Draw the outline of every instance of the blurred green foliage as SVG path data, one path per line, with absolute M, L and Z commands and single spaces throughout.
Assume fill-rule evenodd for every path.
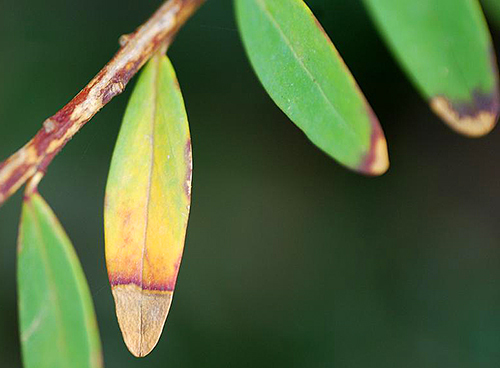
M 210 0 L 180 33 L 170 52 L 183 91 L 191 127 L 194 161 L 193 202 L 184 258 L 171 311 L 162 338 L 151 355 L 139 361 L 128 353 L 119 332 L 104 264 L 103 197 L 112 150 L 131 88 L 105 108 L 74 138 L 52 164 L 40 188 L 74 243 L 89 281 L 99 324 L 107 367 L 353 367 L 497 367 L 500 363 L 500 292 L 498 286 L 500 279 L 500 200 L 499 129 L 481 140 L 470 140 L 451 132 L 431 113 L 393 61 L 357 0 L 312 0 L 308 2 L 338 48 L 382 122 L 389 144 L 392 168 L 382 178 L 370 179 L 348 172 L 314 147 L 268 98 L 253 73 L 239 41 L 230 0 Z M 45 120 L 81 89 L 118 48 L 118 35 L 132 31 L 158 6 L 159 1 L 66 1 L 24 2 L 0 0 L 0 128 L 0 155 L 2 159 L 26 142 Z M 0 209 L 0 327 L 0 367 L 20 367 L 15 286 L 15 247 L 21 200 L 19 193 Z M 496 47 L 500 49 L 500 32 L 493 30 Z
M 481 0 L 482 5 L 484 6 L 484 10 L 488 13 L 488 17 L 491 18 L 492 21 L 496 22 L 497 25 L 500 26 L 500 3 L 496 0 Z

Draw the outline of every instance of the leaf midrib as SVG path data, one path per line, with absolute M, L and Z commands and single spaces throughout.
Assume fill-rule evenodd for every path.
M 267 16 L 280 35 L 281 37 L 292 53 L 297 61 L 302 67 L 312 82 L 317 88 L 322 96 L 339 120 L 346 130 L 351 136 L 361 138 L 359 134 L 354 130 L 350 126 L 346 121 L 344 117 L 339 113 L 333 104 L 330 100 L 321 86 L 314 77 L 311 72 L 303 62 L 294 49 L 291 42 L 281 28 L 278 22 L 273 16 L 271 12 L 263 0 L 255 0 L 260 7 Z
M 140 279 L 141 297 L 139 306 L 140 336 L 139 349 L 142 349 L 143 328 L 142 307 L 143 300 L 142 293 L 144 289 L 143 279 L 144 281 L 144 267 L 147 244 L 147 239 L 151 198 L 152 184 L 155 159 L 155 128 L 157 108 L 158 90 L 158 82 L 159 70 L 161 61 L 158 55 L 155 55 L 152 60 L 154 64 L 153 75 L 153 90 L 152 94 L 153 106 L 151 113 L 151 150 L 149 174 L 148 184 L 147 189 L 146 208 L 144 232 L 144 240 L 141 261 L 141 281 Z

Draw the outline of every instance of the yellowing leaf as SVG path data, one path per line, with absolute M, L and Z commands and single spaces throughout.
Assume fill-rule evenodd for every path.
M 106 190 L 105 221 L 106 260 L 109 278 L 116 305 L 117 318 L 126 344 L 131 353 L 138 357 L 147 355 L 155 346 L 161 334 L 170 306 L 183 251 L 190 206 L 191 176 L 192 168 L 191 143 L 187 118 L 182 97 L 173 67 L 166 57 L 157 55 L 146 66 L 139 79 L 129 102 L 113 156 Z

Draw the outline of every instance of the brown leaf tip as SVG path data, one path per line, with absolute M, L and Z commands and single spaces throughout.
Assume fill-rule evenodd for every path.
M 370 118 L 372 125 L 372 129 L 370 145 L 370 149 L 364 158 L 358 170 L 362 174 L 373 176 L 379 176 L 385 173 L 388 169 L 390 165 L 386 140 L 382 129 L 378 120 L 370 107 L 369 111 L 370 113 Z
M 454 103 L 449 101 L 446 97 L 438 96 L 431 99 L 430 104 L 433 111 L 449 125 L 452 129 L 461 134 L 471 137 L 480 137 L 489 133 L 495 126 L 499 116 L 500 108 L 500 104 L 498 92 L 487 95 L 475 92 L 471 102 L 467 103 Z
M 172 300 L 172 291 L 143 290 L 138 286 L 134 284 L 112 286 L 112 291 L 115 301 L 117 318 L 126 346 L 133 355 L 137 357 L 143 357 L 150 353 L 156 345 L 162 332 Z

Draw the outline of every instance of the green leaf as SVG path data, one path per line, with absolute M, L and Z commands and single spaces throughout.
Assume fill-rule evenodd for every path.
M 498 81 L 498 71 L 490 35 L 478 1 L 473 0 L 363 0 L 393 52 L 422 94 L 429 102 L 433 110 L 457 132 L 470 136 L 482 136 L 492 130 L 496 123 L 500 107 Z
M 37 192 L 24 199 L 18 241 L 18 290 L 19 300 L 20 334 L 23 362 L 25 368 L 90 368 L 102 367 L 102 356 L 97 325 L 90 293 L 81 267 L 76 254 L 67 236 L 50 208 Z
M 139 357 L 145 356 L 154 348 L 161 334 L 171 303 L 183 252 L 190 206 L 192 160 L 189 127 L 182 96 L 173 67 L 165 55 L 155 55 L 141 73 L 128 105 L 113 155 L 106 191 L 105 216 L 106 264 L 116 306 L 116 313 L 125 343 L 132 354 Z
M 384 173 L 389 165 L 385 138 L 378 121 L 346 66 L 329 38 L 317 20 L 302 0 L 235 0 L 237 18 L 244 45 L 252 65 L 265 89 L 280 108 L 306 135 L 314 144 L 345 166 L 362 173 L 376 175 Z

